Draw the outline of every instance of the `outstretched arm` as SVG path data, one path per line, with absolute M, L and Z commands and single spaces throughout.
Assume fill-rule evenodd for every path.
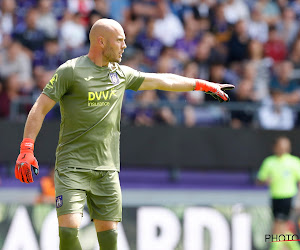
M 38 162 L 34 156 L 34 142 L 41 128 L 44 119 L 46 115 L 52 108 L 56 102 L 54 101 L 44 94 L 41 94 L 32 108 L 29 114 L 26 122 L 24 131 L 23 140 L 20 147 L 20 153 L 17 159 L 15 167 L 15 174 L 16 178 L 23 182 L 28 183 L 33 182 L 31 166 L 33 166 L 33 170 L 36 175 L 38 174 L 39 170 Z
M 140 90 L 151 90 L 155 89 L 169 91 L 180 91 L 180 92 L 196 90 L 205 92 L 212 95 L 212 96 L 220 101 L 229 101 L 229 97 L 223 90 L 229 90 L 234 88 L 234 85 L 228 84 L 224 84 L 214 83 L 207 81 L 199 79 L 188 78 L 173 74 L 146 73 L 142 73 L 142 75 L 145 79 L 139 89 Z
M 178 75 L 166 73 L 142 73 L 142 76 L 145 77 L 145 78 L 142 84 L 139 89 L 140 90 L 153 90 L 155 89 L 169 91 L 181 91 L 179 92 L 191 91 L 195 89 L 195 79 L 184 77 Z

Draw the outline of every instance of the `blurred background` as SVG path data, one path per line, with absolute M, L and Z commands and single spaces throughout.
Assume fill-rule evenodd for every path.
M 127 47 L 121 63 L 143 72 L 173 73 L 193 78 L 200 78 L 214 82 L 235 84 L 236 88 L 229 93 L 231 102 L 222 104 L 201 92 L 174 93 L 159 91 L 126 91 L 122 108 L 121 165 L 120 177 L 123 194 L 123 221 L 119 228 L 119 249 L 238 250 L 267 250 L 270 244 L 265 242 L 265 235 L 271 233 L 272 218 L 267 188 L 255 185 L 256 174 L 264 158 L 272 153 L 272 144 L 277 136 L 285 135 L 292 140 L 293 154 L 300 156 L 300 31 L 300 0 L 91 0 L 0 0 L 0 249 L 57 249 L 58 243 L 52 172 L 54 165 L 60 118 L 58 103 L 48 114 L 36 143 L 35 155 L 40 163 L 40 173 L 29 186 L 14 179 L 14 166 L 22 137 L 24 125 L 28 112 L 57 67 L 67 60 L 87 53 L 89 45 L 88 34 L 93 23 L 100 18 L 112 18 L 121 23 L 125 30 Z M 96 234 L 85 212 L 80 236 L 84 249 L 98 249 Z M 291 230 L 295 233 L 299 232 L 297 199 L 290 224 Z

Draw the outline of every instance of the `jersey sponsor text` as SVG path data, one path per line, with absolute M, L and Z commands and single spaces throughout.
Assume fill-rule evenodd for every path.
M 109 100 L 110 100 L 112 96 L 118 96 L 116 95 L 116 91 L 113 87 L 112 89 L 104 91 L 96 92 L 91 92 L 93 91 L 88 92 L 88 106 L 110 106 L 110 104 Z

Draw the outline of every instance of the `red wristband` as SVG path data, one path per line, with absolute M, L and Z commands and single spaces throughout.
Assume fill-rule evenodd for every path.
M 34 140 L 30 138 L 24 138 L 22 142 L 21 141 L 20 150 L 21 152 L 32 151 L 33 153 L 34 147 Z

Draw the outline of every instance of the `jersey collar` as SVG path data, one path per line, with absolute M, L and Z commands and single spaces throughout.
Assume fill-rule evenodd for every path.
M 122 77 L 126 77 L 125 76 L 121 69 L 120 70 L 120 65 L 117 63 L 111 63 L 111 61 L 108 65 L 109 70 L 109 74 L 115 72 L 120 76 Z

